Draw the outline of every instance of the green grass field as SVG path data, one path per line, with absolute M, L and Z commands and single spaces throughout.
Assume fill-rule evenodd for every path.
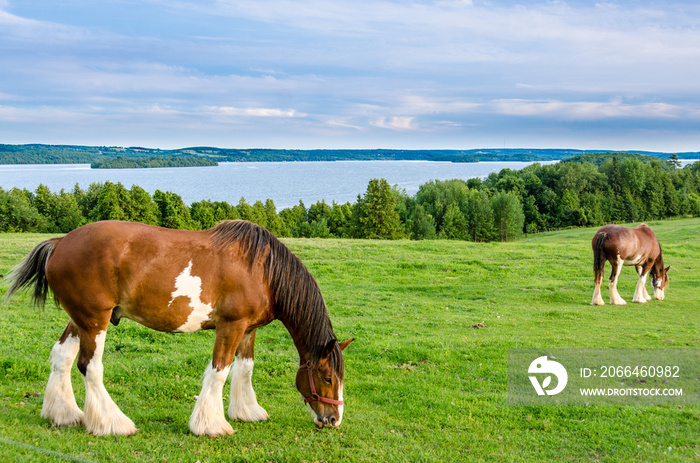
M 590 306 L 593 289 L 591 240 L 595 229 L 578 229 L 535 235 L 517 242 L 481 244 L 449 241 L 284 240 L 319 280 L 338 338 L 357 338 L 346 351 L 346 410 L 341 430 L 316 430 L 293 384 L 298 358 L 288 333 L 278 321 L 258 331 L 253 382 L 260 403 L 271 415 L 264 423 L 234 423 L 235 434 L 218 439 L 190 435 L 187 424 L 211 352 L 214 332 L 175 335 L 155 332 L 127 320 L 108 331 L 105 353 L 105 385 L 115 401 L 140 430 L 132 437 L 94 437 L 79 428 L 55 428 L 39 416 L 45 383 L 49 374 L 48 353 L 68 321 L 67 315 L 48 304 L 44 312 L 31 307 L 27 292 L 0 306 L 0 453 L 5 461 L 70 461 L 42 449 L 90 461 L 208 462 L 243 461 L 700 461 L 700 406 L 510 406 L 507 401 L 508 348 L 532 347 L 587 347 L 700 348 L 700 219 L 650 223 L 663 245 L 665 262 L 672 266 L 666 300 L 623 306 Z M 5 274 L 46 235 L 0 235 L 0 273 Z M 630 302 L 637 279 L 633 267 L 625 267 L 619 284 L 621 296 Z M 84 397 L 82 377 L 74 367 L 73 383 L 80 406 Z M 603 292 L 607 303 L 607 280 Z M 0 282 L 0 293 L 8 287 Z

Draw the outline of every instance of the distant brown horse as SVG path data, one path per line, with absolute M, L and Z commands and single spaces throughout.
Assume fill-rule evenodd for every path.
M 594 269 L 595 289 L 591 305 L 604 305 L 601 291 L 605 262 L 610 261 L 612 270 L 609 282 L 610 288 L 610 303 L 622 305 L 627 304 L 620 296 L 616 286 L 622 266 L 635 266 L 639 277 L 632 302 L 645 303 L 651 298 L 646 289 L 647 276 L 651 274 L 654 293 L 657 300 L 663 300 L 668 282 L 667 272 L 671 266 L 664 268 L 661 248 L 655 235 L 649 226 L 644 223 L 632 229 L 617 225 L 607 225 L 598 230 L 592 241 L 592 246 L 594 254 Z
M 61 237 L 40 243 L 13 272 L 8 297 L 25 286 L 34 286 L 34 303 L 44 304 L 49 288 L 72 319 L 51 352 L 52 368 L 45 394 L 41 415 L 59 426 L 85 425 L 88 432 L 97 435 L 130 435 L 137 431 L 134 424 L 111 399 L 103 384 L 103 356 L 106 333 L 110 320 L 115 326 L 124 317 L 153 329 L 166 332 L 192 332 L 204 329 L 216 329 L 212 360 L 205 372 L 202 387 L 189 422 L 190 431 L 198 435 L 224 435 L 234 432 L 224 415 L 222 390 L 230 371 L 232 378 L 228 416 L 233 420 L 260 421 L 268 418 L 267 412 L 258 405 L 251 381 L 256 329 L 278 318 L 287 328 L 299 353 L 300 364 L 296 377 L 296 387 L 310 405 L 317 426 L 339 427 L 343 416 L 344 363 L 341 351 L 353 340 L 337 343 L 323 298 L 316 282 L 297 257 L 267 230 L 246 221 L 227 221 L 207 231 L 181 231 L 128 222 L 107 221 L 88 224 Z M 76 356 L 85 384 L 84 412 L 77 406 L 71 383 L 70 371 Z

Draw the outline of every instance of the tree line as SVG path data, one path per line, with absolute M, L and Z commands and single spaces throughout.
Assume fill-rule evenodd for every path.
M 211 159 L 200 157 L 165 157 L 153 156 L 146 158 L 127 158 L 119 156 L 115 158 L 105 158 L 91 162 L 90 167 L 94 169 L 113 169 L 136 168 L 151 168 L 174 167 L 216 166 L 218 166 L 217 162 Z
M 614 157 L 597 165 L 587 162 L 565 162 L 548 165 L 533 164 L 519 171 L 504 169 L 483 179 L 430 181 L 420 186 L 416 194 L 411 195 L 381 179 L 373 179 L 354 203 L 317 202 L 307 206 L 301 201 L 295 206 L 278 210 L 271 199 L 250 204 L 243 197 L 236 205 L 223 201 L 202 200 L 187 206 L 178 194 L 156 190 L 152 195 L 139 186 L 126 187 L 120 183 L 93 183 L 86 190 L 77 186 L 71 191 L 52 192 L 42 184 L 34 192 L 23 189 L 0 190 L 0 231 L 65 233 L 86 223 L 99 220 L 125 220 L 183 229 L 207 229 L 226 219 L 245 219 L 262 225 L 281 237 L 330 237 L 384 239 L 457 239 L 481 242 L 514 240 L 523 234 L 562 228 L 652 220 L 685 215 L 700 216 L 700 162 L 681 168 L 665 161 L 644 162 L 634 157 L 620 162 Z

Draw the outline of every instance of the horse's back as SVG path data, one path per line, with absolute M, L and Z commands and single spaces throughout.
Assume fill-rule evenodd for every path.
M 620 243 L 628 242 L 634 239 L 632 230 L 626 227 L 614 224 L 610 224 L 602 227 L 597 231 L 592 240 L 592 246 L 595 250 L 597 246 L 601 249 L 605 249 L 607 253 L 615 252 L 620 245 Z
M 114 221 L 102 221 L 88 224 L 70 232 L 62 238 L 53 251 L 47 266 L 47 273 L 56 279 L 65 274 L 72 276 L 79 274 L 88 279 L 97 271 L 102 279 L 131 262 L 145 261 L 160 257 L 167 247 L 171 247 L 178 242 L 192 242 L 195 235 L 191 232 L 186 232 L 137 223 Z
M 599 229 L 593 238 L 592 242 L 593 250 L 597 247 L 605 252 L 608 259 L 615 258 L 619 258 L 625 261 L 636 262 L 648 258 L 655 259 L 660 252 L 658 242 L 652 229 L 647 224 L 641 224 L 634 228 L 629 228 L 624 226 L 613 224 L 603 226 Z

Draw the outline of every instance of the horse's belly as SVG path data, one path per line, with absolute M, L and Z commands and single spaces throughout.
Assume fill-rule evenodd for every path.
M 147 305 L 132 306 L 128 304 L 119 305 L 113 310 L 112 323 L 117 324 L 120 318 L 127 318 L 154 330 L 177 333 L 193 332 L 216 327 L 211 316 L 214 311 L 209 304 L 200 304 L 193 306 L 191 301 L 179 297 L 169 304 L 158 307 Z
M 643 256 L 639 255 L 631 255 L 633 256 L 629 256 L 624 259 L 623 264 L 627 266 L 635 266 L 641 264 L 644 260 Z

